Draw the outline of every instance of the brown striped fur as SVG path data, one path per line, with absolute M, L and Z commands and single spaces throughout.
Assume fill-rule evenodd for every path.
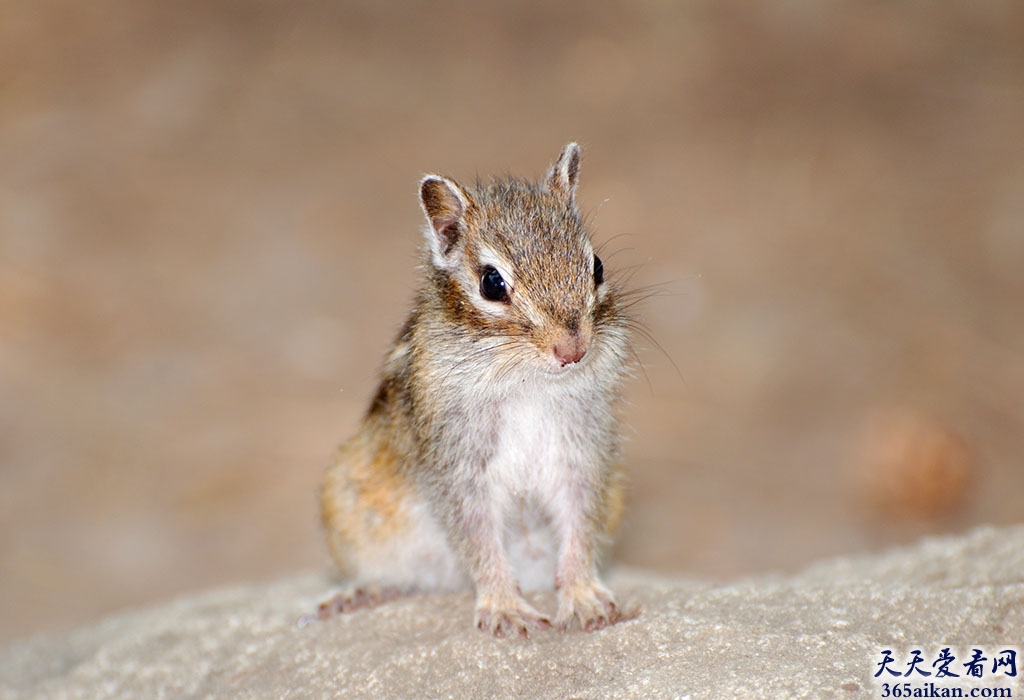
M 560 591 L 556 626 L 595 629 L 627 618 L 597 574 L 599 549 L 619 525 L 624 509 L 624 480 L 616 465 L 619 453 L 617 410 L 621 386 L 629 371 L 627 323 L 614 282 L 598 279 L 596 258 L 574 201 L 579 169 L 579 147 L 568 144 L 541 184 L 510 178 L 469 188 L 441 175 L 423 178 L 420 195 L 427 222 L 424 280 L 413 311 L 387 355 L 378 388 L 360 431 L 339 449 L 325 479 L 320 507 L 331 553 L 353 586 L 330 606 L 338 611 L 383 601 L 400 592 L 473 586 L 477 594 L 476 625 L 499 636 L 549 625 L 548 619 L 522 599 L 516 579 L 554 582 Z M 500 275 L 504 298 L 486 296 L 484 277 Z

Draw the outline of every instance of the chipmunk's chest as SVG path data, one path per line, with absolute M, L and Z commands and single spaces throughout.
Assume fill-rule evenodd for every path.
M 485 470 L 491 504 L 505 526 L 505 547 L 521 586 L 526 590 L 550 587 L 554 571 L 558 541 L 551 522 L 571 507 L 574 477 L 594 464 L 594 456 L 587 453 L 585 436 L 587 421 L 583 405 L 547 387 L 538 388 L 503 400 L 495 413 L 494 448 Z
M 547 497 L 565 483 L 567 470 L 577 467 L 587 459 L 585 441 L 587 418 L 585 408 L 579 401 L 552 388 L 540 386 L 506 398 L 498 404 L 493 414 L 496 421 L 493 427 L 494 447 L 487 465 L 488 478 L 500 500 L 520 500 L 537 494 Z

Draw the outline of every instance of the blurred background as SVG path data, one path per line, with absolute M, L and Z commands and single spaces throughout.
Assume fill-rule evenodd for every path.
M 507 172 L 539 177 L 569 139 L 584 146 L 580 198 L 610 272 L 634 271 L 630 286 L 662 285 L 640 312 L 662 351 L 638 337 L 645 372 L 630 386 L 625 457 L 632 484 L 630 514 L 614 554 L 624 564 L 718 578 L 769 570 L 792 571 L 816 557 L 877 549 L 932 533 L 1024 521 L 1024 5 L 1017 2 L 618 2 L 388 3 L 349 0 L 7 1 L 0 4 L 0 640 L 87 623 L 105 613 L 200 589 L 330 566 L 317 521 L 317 483 L 335 445 L 354 431 L 372 392 L 379 360 L 411 305 L 422 222 L 415 190 L 422 173 L 438 171 L 465 179 Z

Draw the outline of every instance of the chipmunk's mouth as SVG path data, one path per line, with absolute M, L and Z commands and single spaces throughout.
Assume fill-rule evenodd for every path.
M 578 374 L 589 366 L 595 354 L 593 344 L 589 343 L 576 347 L 555 346 L 537 343 L 533 347 L 535 360 L 529 364 L 536 375 L 547 379 L 568 378 Z
M 553 357 L 546 357 L 542 365 L 543 370 L 546 375 L 554 377 L 569 377 L 581 371 L 588 362 L 589 357 L 591 353 L 588 352 L 573 362 L 564 363 Z

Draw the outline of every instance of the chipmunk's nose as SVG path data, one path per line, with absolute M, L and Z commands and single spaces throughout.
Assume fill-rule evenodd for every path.
M 580 361 L 585 355 L 588 349 L 589 342 L 582 337 L 578 332 L 569 333 L 555 341 L 552 348 L 554 356 L 563 367 Z

